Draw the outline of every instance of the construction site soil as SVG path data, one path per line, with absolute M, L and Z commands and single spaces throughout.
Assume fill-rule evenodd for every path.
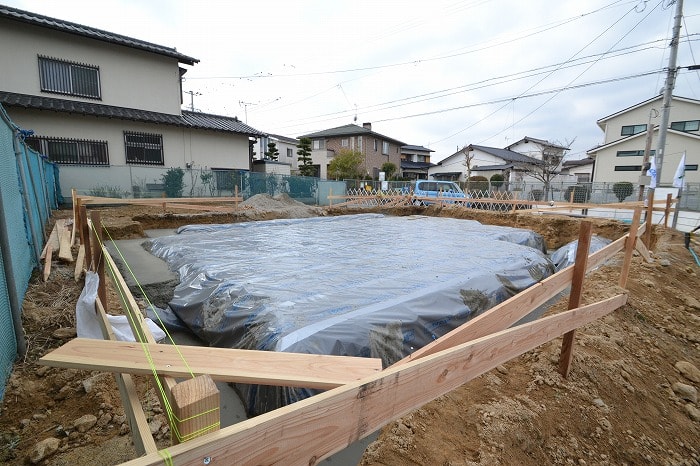
M 566 380 L 556 371 L 562 339 L 545 344 L 485 374 L 384 427 L 377 440 L 368 446 L 360 465 L 539 465 L 549 464 L 606 465 L 700 465 L 700 415 L 697 392 L 700 387 L 700 269 L 684 245 L 682 233 L 656 226 L 652 236 L 653 264 L 635 254 L 628 283 L 629 303 L 606 317 L 577 330 L 572 370 Z M 114 465 L 136 457 L 115 380 L 111 374 L 43 367 L 36 360 L 75 336 L 75 304 L 83 284 L 73 279 L 73 266 L 55 261 L 48 282 L 33 276 L 23 306 L 23 322 L 29 350 L 14 366 L 0 410 L 0 463 L 14 465 L 28 464 L 65 465 Z M 131 206 L 97 208 L 112 238 L 141 238 L 147 229 L 170 228 L 193 223 L 219 223 L 355 213 L 360 211 L 340 209 L 328 210 L 302 206 L 292 201 L 262 198 L 242 206 L 239 214 L 186 214 L 168 208 Z M 429 215 L 473 219 L 486 223 L 527 228 L 540 233 L 552 250 L 578 237 L 580 218 L 526 213 L 505 214 L 433 206 L 371 210 L 389 215 Z M 584 305 L 617 294 L 622 252 L 586 278 L 583 295 Z M 158 447 L 169 445 L 168 424 L 152 385 L 146 377 L 136 377 L 137 388 Z M 592 219 L 594 234 L 613 239 L 620 237 L 629 226 L 617 221 Z M 108 288 L 111 313 L 121 313 L 112 287 Z M 568 307 L 565 297 L 548 312 L 560 312 Z M 56 211 L 54 218 L 72 218 L 71 210 Z

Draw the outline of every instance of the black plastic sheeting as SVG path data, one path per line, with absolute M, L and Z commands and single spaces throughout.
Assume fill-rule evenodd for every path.
M 400 217 L 366 214 L 348 216 L 291 219 L 221 225 L 194 225 L 180 228 L 177 235 L 153 239 L 147 244 L 153 254 L 164 259 L 181 277 L 169 307 L 193 333 L 210 346 L 381 358 L 387 366 L 555 272 L 554 266 L 546 254 L 544 240 L 530 230 L 483 225 L 476 221 L 416 216 Z M 309 396 L 315 392 L 302 389 L 255 386 L 238 386 L 251 416 Z

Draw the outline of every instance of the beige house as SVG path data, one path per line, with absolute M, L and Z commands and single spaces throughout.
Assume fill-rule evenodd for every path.
M 304 135 L 298 138 L 306 137 L 312 140 L 312 148 L 311 159 L 317 170 L 317 176 L 323 179 L 328 178 L 328 166 L 333 158 L 343 149 L 354 150 L 363 154 L 364 160 L 360 168 L 367 174 L 376 179 L 383 164 L 388 162 L 392 163 L 399 169 L 401 165 L 401 148 L 405 143 L 372 131 L 372 123 L 364 123 L 362 127 L 352 124 L 342 126 Z
M 72 186 L 83 192 L 96 184 L 113 186 L 130 193 L 135 185 L 156 185 L 167 168 L 178 167 L 191 172 L 200 168 L 216 169 L 217 178 L 228 179 L 233 169 L 251 170 L 252 139 L 264 134 L 234 118 L 181 110 L 182 98 L 182 76 L 199 61 L 174 49 L 97 29 L 0 5 L 0 58 L 3 64 L 0 68 L 0 101 L 14 122 L 24 130 L 33 131 L 26 139 L 29 144 L 60 165 L 60 181 L 64 195 L 69 194 Z M 196 179 L 194 172 L 184 180 Z
M 657 147 L 662 106 L 662 95 L 655 97 L 600 119 L 596 122 L 604 134 L 604 144 L 587 151 L 588 156 L 595 160 L 595 167 L 593 177 L 593 182 L 611 182 L 626 181 L 638 183 L 642 173 L 644 152 L 646 143 L 647 130 L 651 114 L 652 136 L 651 152 L 653 156 Z M 685 174 L 685 182 L 700 183 L 700 174 L 697 167 L 700 162 L 700 100 L 674 96 L 672 102 L 663 163 L 659 185 L 671 185 L 683 153 L 686 153 Z

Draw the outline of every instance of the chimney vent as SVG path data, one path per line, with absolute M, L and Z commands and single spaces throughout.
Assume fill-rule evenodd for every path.
M 371 131 L 372 130 L 372 126 L 371 122 L 366 122 L 362 124 L 363 128 L 367 129 Z

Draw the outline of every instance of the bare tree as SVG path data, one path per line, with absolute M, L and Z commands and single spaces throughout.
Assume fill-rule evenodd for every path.
M 466 192 L 469 192 L 470 188 L 470 181 L 472 169 L 472 162 L 475 156 L 475 153 L 469 150 L 469 145 L 465 145 L 461 150 L 465 154 L 465 159 L 463 163 L 466 169 Z
M 536 143 L 539 149 L 539 153 L 541 157 L 537 158 L 531 163 L 524 162 L 517 164 L 518 168 L 531 177 L 543 183 L 544 187 L 544 200 L 548 201 L 550 197 L 551 185 L 552 180 L 561 172 L 561 167 L 564 157 L 576 138 L 571 140 L 567 140 L 565 144 L 554 143 L 550 144 Z

